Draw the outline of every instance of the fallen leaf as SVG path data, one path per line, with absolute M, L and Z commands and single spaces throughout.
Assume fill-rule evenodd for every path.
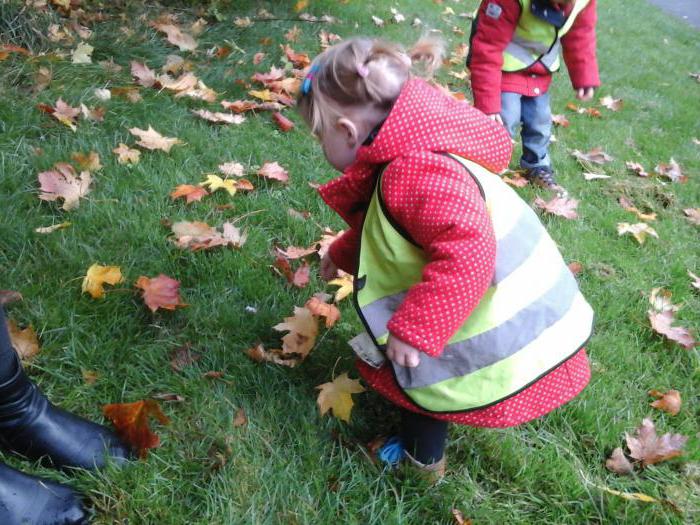
M 610 96 L 606 96 L 599 99 L 600 104 L 604 107 L 614 112 L 618 111 L 622 108 L 624 104 L 623 99 L 616 99 Z
M 324 28 L 319 33 L 319 37 L 321 49 L 324 50 L 332 45 L 341 41 L 343 39 L 339 35 L 332 33 L 327 32 Z
M 75 124 L 75 120 L 80 113 L 80 109 L 69 105 L 60 98 L 57 101 L 55 106 L 50 114 L 57 120 L 68 127 L 75 132 L 77 128 Z
M 592 485 L 610 494 L 620 497 L 627 500 L 634 501 L 640 501 L 648 503 L 658 503 L 658 500 L 646 494 L 637 492 L 631 493 L 618 491 L 607 487 L 596 485 Z
M 151 25 L 157 30 L 166 34 L 167 41 L 178 47 L 182 51 L 191 51 L 197 48 L 197 43 L 193 37 L 189 34 L 184 32 L 178 27 L 176 25 L 170 24 L 155 23 Z
M 297 355 L 302 359 L 306 357 L 312 349 L 314 345 L 318 331 L 318 322 L 309 309 L 302 307 L 295 307 L 293 316 L 285 318 L 283 322 L 276 325 L 272 328 L 277 331 L 288 331 L 289 333 L 282 337 L 283 344 L 282 353 L 285 355 Z
M 249 17 L 236 17 L 234 20 L 234 25 L 239 28 L 247 28 L 251 26 L 252 26 L 253 22 L 252 21 Z
M 174 310 L 179 307 L 183 307 L 188 306 L 181 300 L 179 292 L 180 282 L 163 274 L 153 278 L 149 278 L 144 276 L 140 276 L 134 285 L 142 291 L 142 295 L 144 302 L 153 313 L 160 308 L 168 310 Z
M 196 186 L 187 184 L 180 184 L 170 194 L 171 199 L 175 200 L 178 198 L 184 198 L 187 204 L 197 201 L 199 201 L 205 196 L 209 195 L 208 191 L 200 186 Z
M 233 420 L 233 426 L 235 427 L 239 427 L 247 425 L 248 421 L 248 419 L 243 408 L 239 408 L 236 413 Z
M 262 166 L 257 173 L 260 176 L 270 179 L 277 180 L 283 183 L 287 183 L 289 179 L 288 172 L 280 165 L 276 162 L 265 162 Z
M 202 358 L 201 354 L 192 350 L 192 347 L 190 343 L 186 343 L 174 349 L 170 354 L 170 365 L 173 371 L 177 372 L 181 372 L 186 368 L 194 364 Z
M 552 122 L 557 126 L 563 127 L 565 128 L 570 126 L 570 122 L 566 116 L 562 114 L 552 114 L 551 119 L 552 117 Z
M 617 224 L 617 231 L 619 236 L 628 233 L 632 234 L 639 244 L 644 244 L 647 236 L 648 235 L 658 238 L 659 237 L 656 231 L 646 223 L 640 223 L 632 224 L 624 222 Z
M 681 327 L 676 327 L 672 326 L 675 320 L 675 312 L 671 310 L 661 311 L 648 310 L 648 316 L 653 330 L 689 350 L 695 347 L 697 343 L 688 329 Z
M 181 140 L 177 138 L 164 137 L 150 126 L 149 125 L 148 130 L 139 129 L 134 127 L 129 129 L 130 133 L 141 139 L 137 143 L 137 144 L 149 150 L 161 150 L 165 152 L 169 152 L 173 145 L 182 144 Z
M 38 93 L 42 91 L 48 87 L 52 80 L 52 72 L 49 68 L 41 66 L 43 67 L 39 67 L 35 75 L 35 82 L 33 88 L 33 93 Z
M 675 312 L 679 310 L 679 306 L 673 304 L 671 300 L 672 293 L 668 290 L 658 287 L 651 290 L 649 302 L 654 309 L 655 310 L 660 312 L 669 311 Z
M 238 100 L 231 102 L 225 100 L 220 103 L 224 108 L 232 111 L 236 113 L 240 113 L 257 110 L 262 111 L 279 111 L 285 107 L 276 102 L 266 102 L 262 103 L 246 100 Z
M 641 177 L 648 177 L 649 175 L 642 165 L 638 162 L 626 161 L 625 164 L 626 168 Z
M 264 59 L 266 55 L 265 53 L 259 52 L 254 54 L 253 59 L 253 64 L 255 65 L 259 65 Z
M 636 437 L 626 435 L 626 440 L 630 453 L 631 457 L 641 462 L 642 467 L 658 463 L 682 455 L 684 446 L 688 438 L 679 434 L 672 434 L 668 433 L 658 438 L 654 424 L 650 419 L 645 418 L 640 427 L 636 429 Z
M 300 267 L 298 267 L 293 276 L 291 282 L 292 285 L 298 288 L 304 288 L 308 285 L 310 278 L 310 267 L 308 262 L 304 261 Z
M 301 258 L 314 253 L 317 251 L 316 245 L 306 248 L 294 246 L 290 246 L 285 249 L 276 248 L 277 252 L 286 258 L 292 260 Z
M 14 302 L 22 301 L 23 299 L 21 293 L 11 290 L 0 290 L 0 307 L 10 304 Z
M 334 305 L 328 303 L 315 295 L 305 303 L 305 307 L 314 315 L 326 318 L 325 319 L 325 326 L 328 328 L 332 327 L 340 318 L 341 315 L 339 309 Z
M 689 221 L 694 224 L 700 225 L 700 208 L 687 208 L 683 210 L 683 211 Z
M 71 157 L 81 170 L 83 170 L 91 172 L 100 170 L 102 167 L 99 156 L 100 155 L 93 151 L 86 154 L 78 152 L 72 154 Z
M 300 69 L 303 69 L 307 67 L 311 64 L 311 60 L 307 54 L 295 52 L 288 44 L 281 47 L 287 58 L 294 66 Z
M 461 510 L 452 507 L 451 511 L 456 525 L 472 525 L 472 520 L 465 518 Z
M 169 402 L 184 402 L 185 398 L 179 394 L 167 392 L 165 393 L 158 393 L 151 395 L 152 399 L 160 401 Z
M 109 89 L 99 88 L 94 89 L 94 94 L 96 98 L 102 101 L 106 101 L 111 99 L 111 93 Z
M 680 166 L 672 157 L 668 164 L 661 163 L 655 167 L 655 171 L 658 175 L 666 178 L 673 182 L 684 182 L 688 179 L 683 174 Z
M 146 88 L 150 88 L 160 84 L 157 80 L 155 73 L 145 65 L 136 61 L 131 61 L 131 74 L 136 80 L 138 84 Z
M 166 63 L 162 66 L 161 71 L 172 74 L 176 74 L 191 67 L 188 62 L 178 55 L 169 54 L 166 58 Z
M 89 108 L 84 104 L 81 103 L 80 108 L 81 113 L 85 119 L 100 122 L 104 121 L 104 116 L 106 112 L 106 108 L 100 107 Z
M 342 272 L 338 278 L 332 280 L 327 284 L 341 287 L 335 292 L 334 302 L 338 303 L 339 302 L 350 295 L 353 291 L 353 275 L 343 272 Z
M 71 55 L 73 64 L 87 64 L 92 63 L 91 55 L 94 49 L 92 46 L 82 41 L 73 51 Z
M 374 15 L 372 15 L 371 18 L 373 23 L 378 27 L 384 27 L 385 22 L 384 21 L 384 20 Z
M 627 211 L 635 214 L 639 220 L 648 221 L 652 221 L 656 220 L 656 213 L 643 213 L 637 208 L 626 198 L 626 197 L 622 196 L 617 199 L 622 208 Z
M 518 172 L 513 172 L 512 177 L 506 176 L 502 177 L 503 181 L 512 186 L 521 188 L 527 186 L 530 182 L 525 178 Z
M 577 219 L 578 216 L 575 210 L 578 205 L 579 201 L 575 199 L 571 199 L 563 197 L 555 197 L 546 203 L 541 197 L 537 197 L 534 202 L 535 206 L 551 214 L 561 216 L 568 219 Z
M 79 206 L 79 199 L 85 196 L 90 190 L 91 176 L 88 171 L 84 171 L 76 178 L 75 171 L 71 165 L 64 163 L 56 163 L 53 170 L 39 173 L 38 177 L 41 192 L 39 195 L 39 199 L 47 201 L 54 201 L 60 198 L 64 201 L 62 206 L 62 210 L 69 211 Z
M 103 407 L 103 415 L 112 422 L 119 436 L 138 451 L 139 455 L 142 459 L 146 457 L 149 449 L 160 446 L 160 438 L 149 429 L 149 418 L 154 418 L 163 425 L 169 424 L 170 420 L 163 414 L 158 403 L 152 400 L 143 400 L 131 403 L 108 404 Z
M 272 116 L 274 121 L 275 121 L 281 131 L 286 132 L 291 131 L 294 127 L 294 123 L 279 112 L 275 112 Z
M 577 150 L 572 151 L 570 154 L 580 161 L 589 162 L 595 164 L 602 165 L 609 162 L 613 160 L 613 157 L 604 152 L 601 147 L 596 147 L 598 148 L 594 148 L 587 153 L 582 153 L 581 151 Z
M 576 276 L 580 274 L 583 270 L 583 264 L 577 261 L 573 261 L 567 265 L 571 272 Z
M 315 243 L 317 246 L 317 252 L 320 258 L 323 258 L 326 254 L 335 240 L 336 240 L 344 234 L 342 230 L 336 233 L 335 234 L 332 230 L 326 229 L 323 233 L 321 238 Z
M 287 31 L 284 35 L 285 40 L 286 40 L 293 43 L 298 41 L 298 40 L 301 35 L 301 30 L 298 26 L 294 25 L 291 29 Z
M 626 475 L 632 474 L 634 470 L 633 466 L 624 454 L 622 448 L 617 447 L 606 461 L 605 465 L 607 469 L 617 474 Z
M 100 377 L 100 375 L 97 371 L 91 370 L 82 370 L 81 373 L 83 379 L 86 384 L 90 385 L 94 385 Z
M 300 12 L 307 8 L 309 4 L 309 0 L 299 0 L 295 3 L 294 8 L 295 12 Z
M 677 415 L 679 413 L 682 403 L 680 391 L 672 389 L 664 393 L 657 390 L 651 390 L 647 393 L 657 400 L 649 404 L 652 407 L 661 410 L 673 416 Z
M 67 228 L 67 227 L 71 226 L 72 222 L 64 222 L 45 227 L 39 227 L 34 230 L 37 233 L 44 234 L 48 234 L 58 230 Z
M 192 110 L 193 114 L 205 120 L 216 123 L 222 123 L 240 125 L 247 119 L 241 115 L 235 115 L 230 113 L 214 112 L 204 109 Z
M 691 285 L 698 290 L 700 290 L 700 277 L 696 275 L 692 272 L 690 270 L 686 271 L 693 281 Z
M 231 196 L 235 195 L 237 190 L 236 184 L 236 180 L 232 179 L 223 179 L 218 176 L 213 174 L 209 174 L 204 182 L 203 182 L 198 185 L 203 186 L 208 186 L 212 193 L 220 189 L 227 191 Z
M 218 167 L 220 172 L 226 176 L 230 177 L 234 176 L 236 177 L 240 177 L 244 175 L 245 170 L 244 166 L 240 163 L 236 162 L 228 162 L 219 165 Z
M 113 96 L 118 96 L 126 98 L 130 103 L 136 103 L 142 100 L 138 87 L 132 86 L 127 87 L 118 87 L 110 88 L 110 91 Z
M 330 409 L 337 418 L 349 423 L 351 411 L 353 406 L 352 394 L 363 393 L 365 389 L 358 380 L 349 378 L 347 373 L 343 373 L 332 381 L 323 384 L 316 387 L 320 391 L 317 400 L 321 415 L 325 415 Z
M 240 248 L 246 241 L 247 235 L 228 222 L 224 223 L 221 232 L 203 222 L 192 222 L 182 221 L 173 224 L 171 228 L 175 236 L 174 243 L 181 248 L 196 251 L 221 247 L 230 246 L 234 248 Z
M 82 293 L 89 293 L 93 298 L 98 299 L 104 297 L 104 284 L 114 285 L 124 280 L 119 266 L 102 266 L 95 263 L 90 266 L 82 282 Z
M 139 162 L 140 154 L 139 150 L 129 148 L 128 146 L 121 142 L 118 146 L 111 151 L 119 157 L 117 159 L 120 164 L 135 164 Z
M 180 91 L 176 93 L 175 98 L 179 98 L 185 96 L 200 100 L 203 100 L 210 103 L 216 102 L 219 94 L 215 91 L 207 86 L 201 80 L 197 80 L 196 88 L 192 88 Z M 241 123 L 240 117 L 229 123 Z M 219 113 L 218 115 L 223 115 Z
M 299 359 L 289 358 L 288 356 L 284 356 L 281 349 L 277 349 L 267 350 L 261 343 L 253 347 L 245 350 L 246 355 L 256 362 L 269 362 L 293 368 L 301 361 Z
M 11 346 L 14 348 L 21 360 L 28 360 L 34 357 L 40 350 L 38 336 L 31 325 L 21 330 L 17 325 L 14 320 L 8 319 L 6 323 L 10 339 Z
M 160 75 L 158 78 L 158 82 L 161 87 L 168 90 L 173 91 L 177 94 L 181 92 L 186 92 L 193 89 L 197 86 L 199 81 L 195 75 L 190 72 L 186 72 L 179 77 L 174 79 L 167 75 Z

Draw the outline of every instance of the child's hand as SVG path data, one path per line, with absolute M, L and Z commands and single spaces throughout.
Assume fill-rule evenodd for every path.
M 498 113 L 493 113 L 495 114 L 491 114 L 487 115 L 489 118 L 502 125 L 504 125 L 501 115 Z
M 418 367 L 420 360 L 420 351 L 410 345 L 391 335 L 390 334 L 388 341 L 386 354 L 388 358 L 398 365 L 406 367 Z
M 586 88 L 580 88 L 576 89 L 576 98 L 583 101 L 590 101 L 593 97 L 595 89 L 596 88 L 590 87 Z
M 333 262 L 330 257 L 328 253 L 326 252 L 321 260 L 320 265 L 320 272 L 321 278 L 325 281 L 329 281 L 337 277 L 338 268 Z

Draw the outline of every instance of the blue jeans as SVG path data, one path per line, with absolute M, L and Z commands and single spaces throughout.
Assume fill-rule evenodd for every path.
M 522 123 L 521 133 L 523 152 L 520 162 L 520 166 L 527 169 L 542 167 L 551 168 L 551 163 L 548 151 L 552 125 L 549 92 L 535 97 L 525 96 L 510 92 L 502 92 L 501 97 L 501 117 L 510 135 L 514 138 L 518 124 Z

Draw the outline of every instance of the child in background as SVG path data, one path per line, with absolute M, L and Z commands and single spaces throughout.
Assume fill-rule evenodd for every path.
M 513 149 L 505 128 L 465 103 L 456 100 L 410 73 L 416 58 L 435 66 L 441 63 L 441 49 L 435 42 L 422 42 L 408 55 L 400 46 L 368 38 L 353 38 L 329 48 L 313 61 L 298 98 L 298 110 L 321 142 L 326 159 L 343 174 L 319 188 L 320 195 L 351 227 L 333 243 L 321 263 L 321 277 L 331 280 L 340 268 L 355 275 L 354 302 L 376 355 L 357 345 L 359 371 L 367 384 L 401 408 L 401 434 L 382 448 L 380 456 L 395 463 L 403 458 L 435 478 L 444 475 L 447 422 L 483 427 L 509 427 L 537 418 L 574 398 L 588 382 L 590 374 L 584 344 L 591 332 L 592 312 L 557 249 L 530 207 L 495 174 L 507 167 Z
M 471 72 L 471 81 L 475 107 L 506 127 L 511 137 L 515 136 L 517 125 L 522 122 L 521 135 L 523 152 L 519 165 L 526 170 L 525 176 L 535 184 L 563 193 L 563 188 L 556 184 L 548 151 L 551 134 L 551 115 L 549 93 L 552 73 L 558 70 L 560 49 L 562 49 L 573 87 L 579 100 L 587 101 L 592 99 L 595 87 L 600 85 L 596 56 L 596 0 L 483 0 L 473 21 L 467 65 Z

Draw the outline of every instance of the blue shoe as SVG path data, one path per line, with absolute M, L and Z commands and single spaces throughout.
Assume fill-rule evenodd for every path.
M 385 443 L 380 447 L 377 453 L 378 459 L 392 468 L 397 468 L 399 464 L 404 458 L 407 455 L 403 444 L 401 440 L 398 436 L 394 436 L 387 439 Z

